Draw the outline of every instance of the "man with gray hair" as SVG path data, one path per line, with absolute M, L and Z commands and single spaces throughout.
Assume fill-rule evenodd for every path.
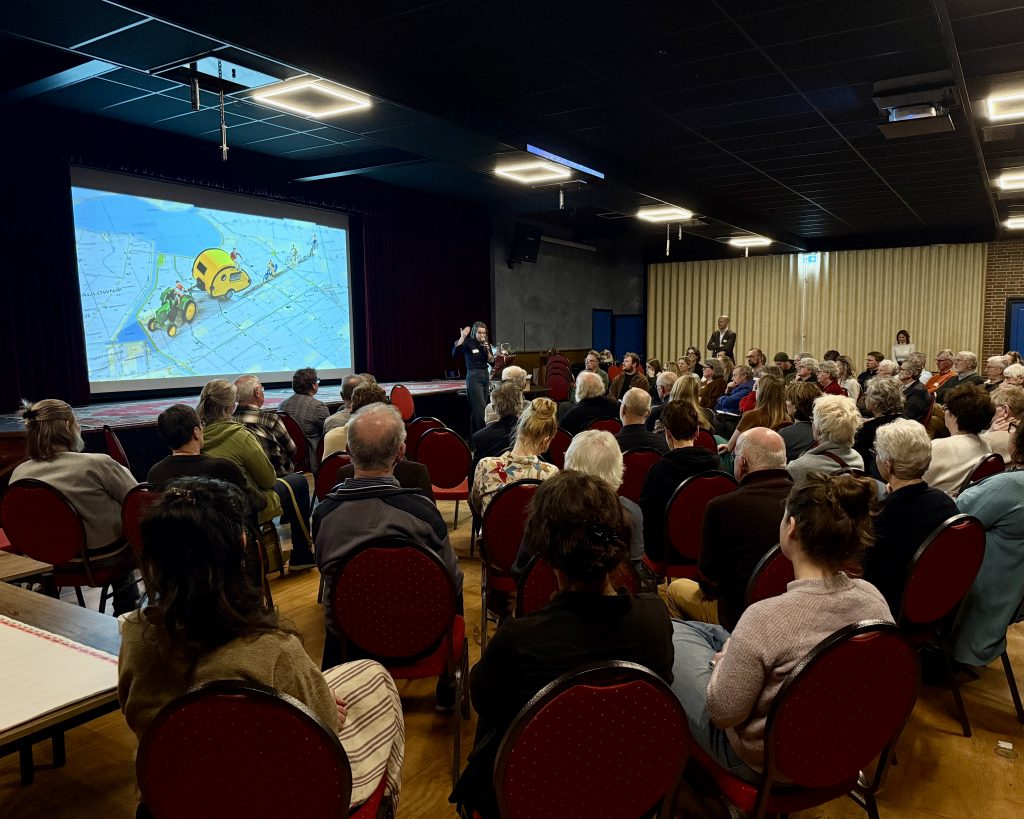
M 510 385 L 518 388 L 521 393 L 526 391 L 529 379 L 526 370 L 516 365 L 512 365 L 503 368 L 501 372 L 501 385 Z M 499 385 L 492 385 L 491 396 L 491 401 L 486 405 L 484 413 L 484 424 L 490 424 L 502 417 L 493 403 L 493 394 Z
M 512 448 L 512 436 L 525 404 L 522 390 L 515 382 L 504 382 L 491 394 L 491 402 L 488 406 L 492 408 L 497 418 L 474 433 L 471 439 L 473 458 L 469 474 L 472 478 L 475 474 L 477 464 L 483 457 L 494 457 L 502 454 Z
M 622 452 L 640 448 L 653 449 L 664 455 L 668 450 L 664 436 L 647 430 L 645 424 L 651 410 L 651 397 L 648 391 L 635 387 L 626 392 L 621 402 L 620 417 L 623 427 L 615 437 Z
M 977 357 L 972 351 L 960 351 L 953 358 L 953 365 L 956 375 L 944 383 L 936 392 L 936 399 L 938 404 L 944 405 L 949 392 L 959 386 L 969 383 L 984 385 L 984 378 L 976 372 L 977 366 Z
M 604 394 L 603 382 L 595 372 L 583 371 L 576 378 L 575 403 L 566 413 L 561 422 L 561 427 L 573 435 L 586 429 L 592 421 L 605 418 L 617 418 L 619 414 L 619 406 L 618 401 Z
M 342 380 L 341 396 L 343 401 L 342 407 L 324 421 L 323 429 L 324 435 L 332 429 L 345 426 L 348 422 L 351 416 L 352 396 L 355 389 L 365 382 L 364 376 L 357 374 L 350 374 Z
M 1003 381 L 1005 369 L 1009 366 L 1011 362 L 1009 357 L 1004 355 L 997 355 L 988 358 L 986 363 L 985 370 L 986 379 L 984 383 L 985 389 L 991 393 L 1001 385 Z
M 339 484 L 316 509 L 313 516 L 313 536 L 316 547 L 316 560 L 327 589 L 331 589 L 340 564 L 360 547 L 372 541 L 387 537 L 411 540 L 437 552 L 455 582 L 458 611 L 462 612 L 463 575 L 448 537 L 447 526 L 435 505 L 418 490 L 401 487 L 394 475 L 395 465 L 404 457 L 406 431 L 401 416 L 395 408 L 382 403 L 372 403 L 357 411 L 348 424 L 348 446 L 354 468 L 354 476 Z M 328 667 L 341 663 L 341 635 L 336 632 L 331 609 L 331 594 L 325 596 L 327 634 L 322 665 Z M 443 679 L 438 682 L 438 707 L 447 709 L 454 702 L 448 681 Z
M 680 376 L 669 370 L 664 370 L 656 377 L 656 387 L 659 401 L 658 405 L 653 406 L 646 423 L 646 427 L 649 431 L 653 432 L 666 403 L 668 402 L 672 389 Z
M 232 416 L 234 420 L 245 425 L 255 435 L 275 470 L 277 477 L 283 477 L 294 472 L 296 447 L 277 413 L 262 409 L 265 400 L 264 389 L 258 376 L 249 374 L 238 377 L 234 383 L 237 394 L 237 404 Z
M 734 452 L 734 474 L 740 486 L 732 492 L 709 501 L 704 512 L 701 552 L 698 559 L 699 581 L 684 579 L 673 581 L 665 592 L 667 605 L 673 617 L 720 624 L 731 631 L 744 611 L 746 586 L 757 563 L 778 540 L 779 526 L 784 514 L 785 504 L 793 483 L 786 469 L 786 446 L 779 433 L 764 427 L 755 427 L 739 435 Z

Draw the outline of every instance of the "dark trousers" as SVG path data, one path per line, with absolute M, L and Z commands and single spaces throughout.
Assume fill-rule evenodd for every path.
M 487 369 L 469 369 L 466 378 L 467 397 L 470 410 L 470 435 L 483 428 L 484 424 L 484 414 L 488 399 L 488 387 L 489 381 Z
M 289 524 L 293 550 L 291 560 L 292 564 L 310 564 L 314 563 L 311 543 L 305 533 L 309 526 L 310 516 L 310 494 L 307 479 L 303 473 L 291 473 L 275 482 L 275 490 L 279 496 L 283 510 L 282 521 Z M 294 505 L 287 488 L 290 487 L 295 497 Z M 283 486 L 282 481 L 286 482 L 288 487 Z M 300 518 L 304 524 L 300 526 Z

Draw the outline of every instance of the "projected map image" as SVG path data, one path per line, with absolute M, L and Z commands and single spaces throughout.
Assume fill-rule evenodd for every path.
M 226 373 L 291 371 L 305 365 L 323 369 L 351 367 L 347 231 L 310 222 L 209 209 L 181 203 L 77 187 L 72 188 L 80 285 L 90 380 L 96 382 L 208 375 Z

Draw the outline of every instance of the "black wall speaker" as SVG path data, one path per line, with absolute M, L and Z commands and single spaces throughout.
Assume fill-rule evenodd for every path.
M 541 235 L 541 227 L 520 223 L 516 223 L 508 257 L 509 262 L 536 262 L 539 250 Z

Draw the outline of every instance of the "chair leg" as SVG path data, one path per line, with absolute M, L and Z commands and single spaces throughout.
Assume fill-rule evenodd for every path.
M 1004 650 L 1001 656 L 1004 671 L 1013 701 L 1018 721 L 1024 725 L 1024 709 L 1014 675 L 1008 652 Z
M 481 654 L 486 647 L 488 626 L 487 609 L 487 568 L 486 564 L 482 563 L 481 570 L 481 611 L 480 636 Z
M 100 613 L 104 613 L 106 602 L 111 591 L 111 584 L 105 584 L 101 589 L 101 595 L 98 610 Z
M 19 747 L 20 780 L 22 785 L 28 785 L 33 783 L 34 779 L 34 768 L 33 749 L 31 744 L 27 743 Z
M 961 694 L 958 682 L 955 675 L 949 655 L 944 645 L 941 650 L 948 680 L 951 688 L 958 716 L 960 720 L 964 736 L 968 738 L 972 736 L 972 732 L 969 720 Z
M 74 586 L 78 602 L 81 607 L 85 608 L 86 606 L 83 593 L 80 586 Z
M 65 735 L 62 731 L 51 737 L 53 756 L 53 767 L 63 767 L 66 763 L 66 754 Z
M 456 503 L 454 517 L 454 522 L 453 529 L 457 529 L 458 524 L 459 508 L 459 504 L 460 502 L 457 498 Z

